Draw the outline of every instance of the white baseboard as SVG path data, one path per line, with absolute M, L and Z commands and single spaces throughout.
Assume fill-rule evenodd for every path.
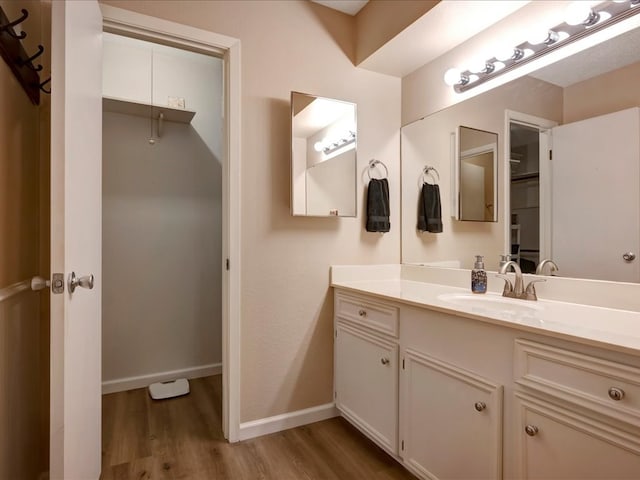
M 183 369 L 157 373 L 133 377 L 129 377 L 102 382 L 102 394 L 114 393 L 139 388 L 143 388 L 153 383 L 171 380 L 178 378 L 186 378 L 188 379 L 220 374 L 222 373 L 222 363 L 205 365 Z
M 323 420 L 339 416 L 339 412 L 336 408 L 334 402 L 322 405 L 253 421 L 241 423 L 239 431 L 239 440 L 244 440 L 301 426 Z

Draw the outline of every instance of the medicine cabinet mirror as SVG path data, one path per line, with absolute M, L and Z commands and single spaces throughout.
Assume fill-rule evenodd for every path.
M 498 134 L 490 132 L 461 126 L 458 128 L 457 161 L 457 175 L 454 176 L 456 183 L 457 198 L 456 219 L 466 221 L 497 222 L 497 154 Z
M 343 101 L 300 93 L 291 92 L 291 213 L 295 216 L 331 216 L 356 217 L 356 193 L 357 175 L 356 171 L 357 129 L 356 104 Z

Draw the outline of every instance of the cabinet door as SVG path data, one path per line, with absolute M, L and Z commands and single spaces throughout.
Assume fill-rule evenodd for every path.
M 335 373 L 336 405 L 345 417 L 361 429 L 381 446 L 393 454 L 397 454 L 398 402 L 398 347 L 396 343 L 378 336 L 338 323 L 336 330 L 336 342 L 335 346 L 336 358 Z
M 103 96 L 148 104 L 152 103 L 152 53 L 150 44 L 134 43 L 128 38 L 110 34 L 105 34 L 103 48 Z
M 565 479 L 570 480 L 611 480 L 640 479 L 640 432 L 635 426 L 635 435 L 621 430 L 594 419 L 576 413 L 575 408 L 564 408 L 520 394 L 518 401 L 520 415 L 518 425 L 519 429 L 521 478 L 531 480 Z
M 502 449 L 502 388 L 474 374 L 408 348 L 403 355 L 404 367 L 402 371 L 402 421 L 401 440 L 405 444 L 401 455 L 409 468 L 422 477 L 430 479 L 501 479 Z

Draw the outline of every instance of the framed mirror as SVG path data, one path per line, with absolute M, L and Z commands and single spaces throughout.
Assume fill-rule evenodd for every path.
M 355 217 L 357 201 L 356 196 L 357 125 L 356 104 L 349 102 L 315 96 L 297 92 L 291 92 L 291 213 L 295 216 L 312 216 L 323 217 L 328 216 Z
M 459 126 L 457 134 L 458 143 L 457 148 L 455 187 L 457 204 L 455 219 L 462 221 L 497 222 L 497 184 L 498 134 L 464 126 Z

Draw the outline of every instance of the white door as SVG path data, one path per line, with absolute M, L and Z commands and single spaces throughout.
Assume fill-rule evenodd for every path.
M 552 191 L 552 249 L 551 256 L 559 267 L 559 274 L 563 276 L 630 282 L 640 282 L 640 260 L 626 261 L 622 256 L 628 252 L 638 255 L 640 246 L 640 144 L 638 140 L 640 129 L 640 108 L 633 108 L 553 128 Z
M 463 220 L 470 220 L 481 221 L 485 219 L 485 168 L 467 161 L 460 161 L 460 215 Z M 472 159 L 478 157 L 469 157 Z
M 102 72 L 102 17 L 96 0 L 52 2 L 51 193 L 51 271 L 65 274 L 64 294 L 51 294 L 51 386 L 50 479 L 96 479 L 100 476 L 101 453 L 101 156 L 102 130 L 101 82 Z M 86 281 L 71 294 L 69 286 L 69 277 L 72 272 L 81 277 L 94 274 L 96 287 L 89 289 Z

